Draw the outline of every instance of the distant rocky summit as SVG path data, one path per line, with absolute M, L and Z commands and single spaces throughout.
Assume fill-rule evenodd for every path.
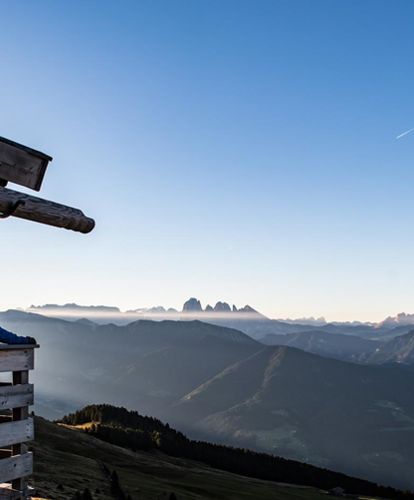
M 195 298 L 191 298 L 185 302 L 183 306 L 183 312 L 201 312 L 202 308 L 201 304 L 199 300 Z
M 239 312 L 254 313 L 258 313 L 258 311 L 257 311 L 250 306 L 248 305 L 247 305 L 237 311 Z
M 221 301 L 217 302 L 214 308 L 214 311 L 217 312 L 231 312 L 231 309 L 229 305 L 225 302 L 219 302 Z
M 184 313 L 190 312 L 192 313 L 196 312 L 213 313 L 229 314 L 236 313 L 249 313 L 260 314 L 255 310 L 251 306 L 247 305 L 242 308 L 238 309 L 235 305 L 230 306 L 227 302 L 218 301 L 213 308 L 209 303 L 203 311 L 203 309 L 200 301 L 196 298 L 192 297 L 184 303 L 182 311 Z

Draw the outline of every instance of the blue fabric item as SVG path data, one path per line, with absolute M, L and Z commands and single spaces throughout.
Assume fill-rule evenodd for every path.
M 10 345 L 13 344 L 34 344 L 37 342 L 31 337 L 19 336 L 0 327 L 0 342 L 5 343 Z

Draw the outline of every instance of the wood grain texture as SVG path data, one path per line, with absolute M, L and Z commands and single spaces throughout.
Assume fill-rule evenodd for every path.
M 51 158 L 42 153 L 4 138 L 0 137 L 0 178 L 29 188 L 38 191 L 40 190 L 47 166 Z
M 4 447 L 12 445 L 19 443 L 25 443 L 34 439 L 34 427 L 33 418 L 29 417 L 29 418 L 22 420 L 18 420 L 0 424 L 0 447 Z
M 19 455 L 16 455 L 11 457 L 0 460 L 0 482 L 6 482 L 31 475 L 33 471 L 33 456 L 31 452 L 30 452 Z
M 81 210 L 11 190 L 6 188 L 0 187 L 0 212 L 5 213 L 17 202 L 22 203 L 12 215 L 16 217 L 57 227 L 84 233 L 89 233 L 94 228 L 95 224 L 94 220 L 85 216 Z
M 16 385 L 0 386 L 0 411 L 7 409 L 19 408 L 24 406 L 28 406 L 32 405 L 34 401 L 33 384 L 20 384 Z
M 0 372 L 28 370 L 32 370 L 34 367 L 34 349 L 20 349 L 18 350 L 0 350 Z

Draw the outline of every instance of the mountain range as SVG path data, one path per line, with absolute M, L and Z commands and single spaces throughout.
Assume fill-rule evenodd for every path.
M 265 451 L 403 488 L 414 488 L 411 470 L 414 466 L 414 413 L 412 390 L 414 381 L 412 333 L 385 341 L 371 340 L 365 328 L 354 326 L 352 331 L 361 335 L 338 334 L 338 325 L 331 325 L 334 332 L 322 327 L 284 335 L 287 345 L 266 345 L 235 329 L 194 320 L 180 321 L 135 321 L 126 325 L 100 324 L 85 319 L 70 321 L 17 311 L 0 312 L 0 325 L 19 334 L 34 336 L 42 346 L 36 353 L 34 377 L 38 413 L 50 418 L 57 418 L 84 405 L 99 401 L 129 408 L 166 420 L 193 437 Z
M 347 361 L 358 362 L 363 362 L 371 358 L 375 362 L 373 355 L 375 351 L 388 343 L 377 340 L 373 340 L 357 336 L 337 333 L 328 333 L 330 331 L 313 329 L 315 330 L 305 330 L 301 332 L 285 334 L 286 335 L 269 334 L 261 338 L 261 342 L 267 345 L 282 345 L 295 347 L 308 352 Z M 396 339 L 402 338 L 398 336 Z
M 407 334 L 396 337 L 388 342 L 382 343 L 378 346 L 372 354 L 368 357 L 367 361 L 371 363 L 376 363 L 380 364 L 387 363 L 399 363 L 409 365 L 414 365 L 414 329 Z
M 184 321 L 191 320 L 198 320 L 237 329 L 260 341 L 267 343 L 274 343 L 269 336 L 274 335 L 283 335 L 313 330 L 362 337 L 373 340 L 387 340 L 407 333 L 414 328 L 414 315 L 401 313 L 394 317 L 389 317 L 380 323 L 338 322 L 327 323 L 323 318 L 306 318 L 295 320 L 270 319 L 249 305 L 240 308 L 223 301 L 219 301 L 213 306 L 208 304 L 204 309 L 199 299 L 193 297 L 187 300 L 180 311 L 173 308 L 158 306 L 147 308 L 139 308 L 123 312 L 117 306 L 82 306 L 75 304 L 67 304 L 63 305 L 51 304 L 40 306 L 32 305 L 25 311 L 70 320 L 89 319 L 97 323 L 103 324 L 112 323 L 120 325 L 124 325 L 140 319 L 148 319 L 153 321 L 172 320 Z

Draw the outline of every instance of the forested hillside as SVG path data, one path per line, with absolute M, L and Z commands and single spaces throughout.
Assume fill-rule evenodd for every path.
M 215 500 L 219 499 L 234 500 L 326 500 L 326 492 L 312 488 L 279 484 L 230 473 L 210 467 L 199 462 L 170 456 L 158 451 L 133 451 L 104 441 L 82 431 L 65 428 L 40 418 L 35 418 L 36 438 L 33 445 L 35 456 L 34 485 L 39 496 L 49 500 L 126 500 L 130 498 L 134 500 Z
M 190 440 L 181 433 L 174 430 L 169 425 L 150 417 L 145 417 L 134 411 L 130 412 L 124 408 L 118 408 L 108 405 L 91 405 L 63 418 L 61 423 L 72 426 L 79 426 L 88 433 L 104 441 L 136 451 L 145 451 L 158 450 L 171 456 L 199 461 L 213 467 L 234 473 L 265 480 L 317 487 L 326 490 L 340 486 L 350 493 L 357 494 L 376 495 L 395 499 L 414 498 L 414 496 L 345 475 L 294 461 L 261 453 L 256 453 L 245 449 L 229 447 L 198 441 Z

